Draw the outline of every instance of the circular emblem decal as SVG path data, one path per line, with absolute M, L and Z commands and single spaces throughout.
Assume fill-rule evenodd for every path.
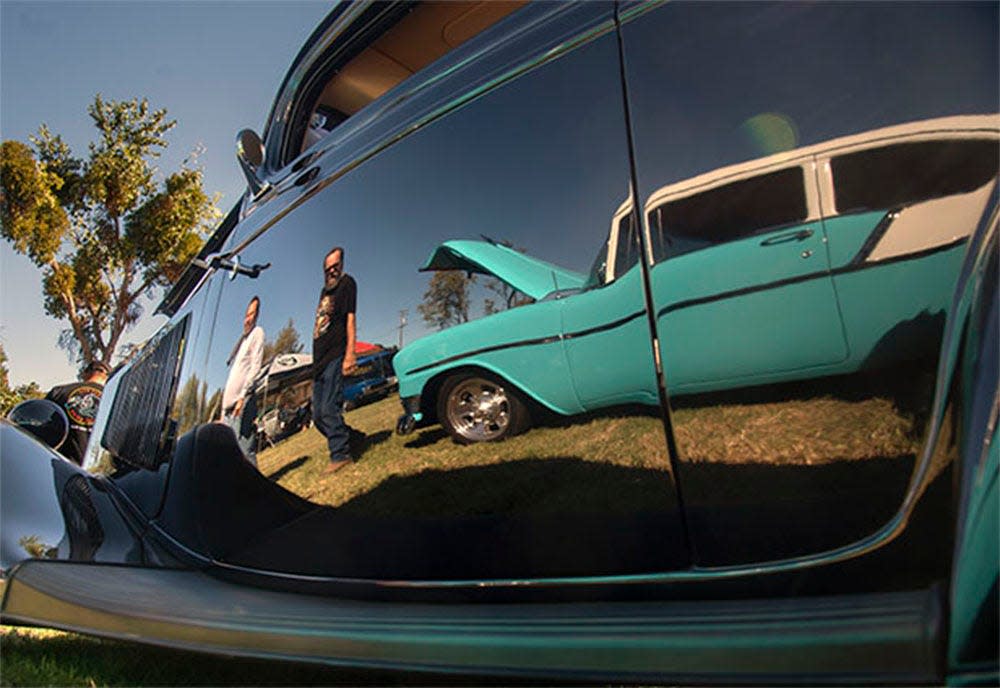
M 71 391 L 65 403 L 65 409 L 71 423 L 89 427 L 94 425 L 101 397 L 102 389 L 85 385 Z

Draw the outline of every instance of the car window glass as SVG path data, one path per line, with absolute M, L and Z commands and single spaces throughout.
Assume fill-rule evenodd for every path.
M 591 266 L 585 286 L 588 289 L 600 286 L 606 283 L 607 279 L 607 258 L 608 248 L 606 242 L 602 244 L 600 249 Z
M 623 275 L 637 263 L 640 249 L 636 224 L 631 213 L 618 223 L 618 232 L 615 259 L 615 279 Z
M 807 216 L 803 171 L 799 166 L 785 170 L 762 174 L 670 201 L 654 209 L 653 239 L 654 257 L 678 255 L 805 220 Z
M 974 191 L 993 179 L 999 167 L 997 141 L 987 140 L 959 140 L 912 143 L 871 149 L 834 157 L 831 162 L 836 195 L 837 212 L 843 213 L 908 205 L 912 203 Z
M 424 68 L 523 6 L 523 0 L 477 1 L 452 0 L 445 2 L 433 1 L 414 3 L 406 12 L 393 12 L 371 33 L 365 34 L 361 44 L 353 45 L 345 55 L 319 61 L 315 73 L 305 78 L 289 132 L 290 140 L 284 148 L 289 162 L 370 103 L 416 74 Z

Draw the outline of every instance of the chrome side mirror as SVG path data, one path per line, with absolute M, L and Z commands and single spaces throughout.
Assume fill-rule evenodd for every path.
M 53 449 L 58 449 L 67 440 L 69 429 L 69 421 L 63 409 L 53 402 L 45 399 L 31 399 L 20 402 L 7 413 L 7 419 L 28 433 L 32 435 Z
M 236 144 L 237 158 L 251 190 L 252 194 L 257 195 L 265 186 L 259 172 L 265 161 L 265 151 L 263 143 L 258 134 L 250 129 L 243 129 L 237 135 Z

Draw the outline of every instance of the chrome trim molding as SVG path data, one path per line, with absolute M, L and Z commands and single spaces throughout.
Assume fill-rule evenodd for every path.
M 37 561 L 21 564 L 9 585 L 3 609 L 4 622 L 33 623 L 176 648 L 238 655 L 401 670 L 598 678 L 704 681 L 775 683 L 824 681 L 925 682 L 938 680 L 942 672 L 933 646 L 942 630 L 944 617 L 938 590 L 787 600 L 516 604 L 492 605 L 488 616 L 480 605 L 392 603 L 336 599 L 248 588 L 189 571 Z

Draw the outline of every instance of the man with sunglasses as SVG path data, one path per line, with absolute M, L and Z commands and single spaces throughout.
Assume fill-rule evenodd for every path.
M 324 285 L 317 308 L 313 336 L 313 368 L 314 372 L 312 410 L 314 423 L 327 440 L 330 458 L 327 471 L 333 472 L 349 464 L 352 460 L 349 449 L 349 431 L 343 419 L 343 378 L 354 370 L 356 363 L 355 349 L 356 341 L 356 284 L 353 278 L 343 272 L 344 248 L 335 246 L 324 258 Z

